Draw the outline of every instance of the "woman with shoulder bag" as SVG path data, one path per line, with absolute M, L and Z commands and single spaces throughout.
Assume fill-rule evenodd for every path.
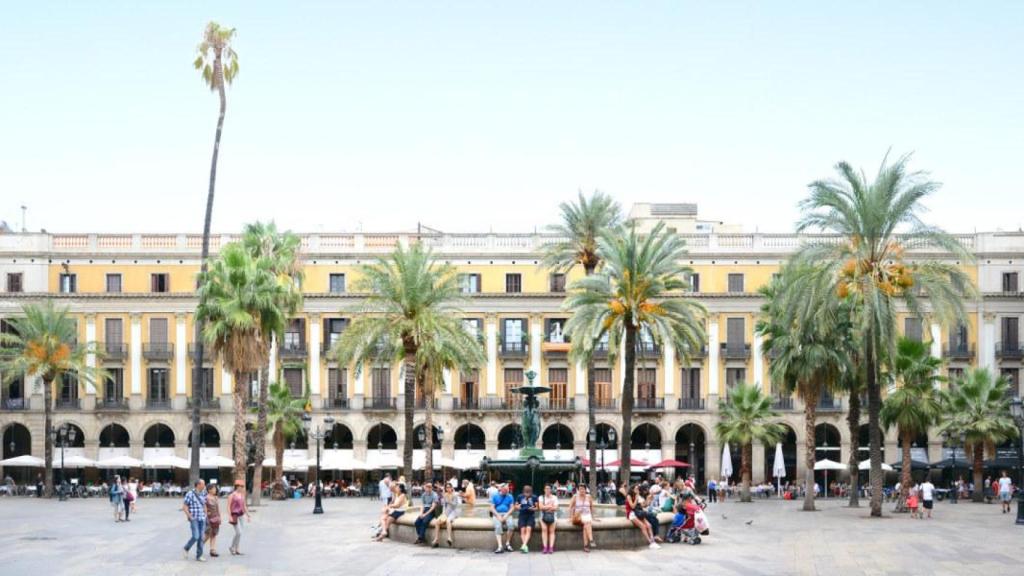
M 553 493 L 551 485 L 545 485 L 543 494 L 540 500 L 539 507 L 541 514 L 542 554 L 550 554 L 554 552 L 555 538 L 555 526 L 558 507 L 558 499 Z
M 645 508 L 645 502 L 640 490 L 640 485 L 635 485 L 629 490 L 625 485 L 620 488 L 620 492 L 625 498 L 625 504 L 626 518 L 637 528 L 641 531 L 644 537 L 649 543 L 649 547 L 653 549 L 660 548 L 652 534 L 650 524 L 648 523 Z
M 242 555 L 239 549 L 243 526 L 243 516 L 246 522 L 251 521 L 251 518 L 248 512 L 246 502 L 244 481 L 240 479 L 235 481 L 234 490 L 231 494 L 228 502 L 229 522 L 232 526 L 234 533 L 231 545 L 229 549 L 232 555 Z
M 583 551 L 589 553 L 594 540 L 592 527 L 593 517 L 593 504 L 591 496 L 589 495 L 585 484 L 579 484 L 575 494 L 572 498 L 569 505 L 572 516 L 572 525 L 581 527 L 583 539 Z

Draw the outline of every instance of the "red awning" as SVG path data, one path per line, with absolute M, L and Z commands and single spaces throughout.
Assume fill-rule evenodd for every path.
M 648 467 L 648 463 L 642 460 L 630 459 L 630 468 L 644 468 Z M 606 464 L 607 467 L 617 468 L 621 465 L 621 460 L 616 460 Z
M 677 468 L 690 467 L 687 463 L 671 459 L 667 459 L 647 467 L 650 468 L 657 469 L 670 468 Z

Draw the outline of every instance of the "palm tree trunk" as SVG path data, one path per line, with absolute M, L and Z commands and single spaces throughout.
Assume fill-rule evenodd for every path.
M 594 379 L 594 363 L 592 359 L 587 362 L 587 407 L 588 429 L 588 440 L 590 430 L 594 430 L 596 439 L 596 410 L 595 401 L 596 387 Z M 590 494 L 595 495 L 599 494 L 597 487 L 597 441 L 589 443 L 588 452 L 589 462 L 588 473 Z
M 269 356 L 268 363 L 261 370 L 259 381 L 259 396 L 257 414 L 257 420 L 255 436 L 255 456 L 253 480 L 253 486 L 251 492 L 251 506 L 260 506 L 261 502 L 262 471 L 262 463 L 265 457 L 265 442 L 267 431 L 267 401 L 269 381 Z
M 750 492 L 751 478 L 752 446 L 752 442 L 742 445 L 741 452 L 741 477 L 742 481 L 741 490 L 741 502 L 751 502 L 751 494 Z
M 911 447 L 912 437 L 909 431 L 901 431 L 902 452 L 901 489 L 897 506 L 897 511 L 904 511 L 905 502 L 912 482 L 912 460 Z
M 636 340 L 636 330 L 627 319 L 625 331 L 624 382 L 621 399 L 622 431 L 620 435 L 620 467 L 619 471 L 620 485 L 628 485 L 630 476 L 632 417 L 634 406 L 634 383 Z
M 432 457 L 433 449 L 433 419 L 432 394 L 428 396 L 426 388 L 424 388 L 425 415 L 424 426 L 425 440 L 423 448 L 425 453 L 424 482 L 429 483 L 433 482 L 433 461 Z
M 972 494 L 972 501 L 978 503 L 984 502 L 983 477 L 984 443 L 976 442 L 973 447 L 973 478 L 975 489 Z
M 277 500 L 284 500 L 285 488 L 282 480 L 284 472 L 283 462 L 285 447 L 285 441 L 283 432 L 280 421 L 274 430 L 273 441 L 275 452 L 275 467 L 274 471 L 272 499 Z
M 247 467 L 246 432 L 246 421 L 247 387 L 243 382 L 242 371 L 234 371 L 234 389 L 233 400 L 235 413 L 234 418 L 233 445 L 235 465 L 234 470 L 234 479 L 244 479 Z M 199 453 L 196 449 L 192 453 Z
M 406 348 L 404 361 L 405 365 L 404 374 L 404 401 L 403 405 L 404 421 L 403 466 L 403 474 L 407 482 L 411 482 L 413 470 L 414 410 L 416 380 L 415 349 Z
M 803 511 L 816 511 L 814 486 L 815 482 L 814 471 L 816 459 L 816 444 L 815 440 L 816 420 L 816 410 L 820 394 L 820 390 L 817 385 L 808 383 L 807 388 L 808 393 L 804 395 L 805 443 L 805 493 Z
M 850 390 L 849 407 L 847 418 L 850 437 L 850 453 L 848 465 L 850 478 L 849 507 L 859 507 L 859 423 L 861 410 L 859 392 L 859 388 L 854 388 Z
M 870 515 L 874 517 L 881 517 L 882 513 L 883 482 L 882 463 L 882 441 L 880 425 L 880 412 L 881 406 L 880 385 L 878 381 L 874 329 L 868 329 L 865 364 L 867 378 L 870 452 L 870 474 L 869 479 L 871 488 L 870 509 Z
M 200 279 L 204 276 L 207 270 L 207 262 L 209 255 L 209 247 L 219 150 L 226 110 L 226 95 L 222 79 L 218 88 L 219 103 L 219 112 L 211 163 L 208 194 L 205 213 L 201 253 Z M 192 388 L 193 404 L 191 414 L 191 428 L 192 446 L 200 446 L 201 415 L 200 411 L 202 372 L 202 361 L 204 349 L 203 333 L 204 321 L 197 317 L 195 324 L 195 351 L 193 359 L 193 371 Z M 190 486 L 199 479 L 199 452 L 193 449 L 190 461 Z M 221 59 L 219 55 L 215 58 L 214 69 L 222 73 L 223 68 Z
M 44 428 L 43 432 L 44 444 L 44 496 L 48 498 L 53 495 L 53 451 L 54 449 L 52 436 L 50 432 L 52 429 L 52 392 L 53 380 L 43 380 L 44 409 Z

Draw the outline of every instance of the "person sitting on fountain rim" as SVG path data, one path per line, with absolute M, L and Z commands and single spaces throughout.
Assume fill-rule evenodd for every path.
M 508 485 L 502 484 L 497 494 L 492 497 L 490 503 L 490 512 L 497 543 L 496 555 L 505 551 L 512 552 L 511 542 L 512 536 L 517 527 L 516 522 L 512 515 L 514 504 L 514 499 L 509 493 Z M 504 530 L 506 537 L 504 547 L 502 543 L 502 534 Z
M 524 485 L 523 490 L 516 503 L 514 508 L 519 511 L 518 524 L 522 545 L 520 549 L 521 553 L 529 553 L 528 545 L 535 522 L 535 511 L 538 506 L 538 499 L 533 493 L 532 486 L 528 485 Z
M 437 494 L 434 492 L 432 483 L 428 482 L 423 484 L 422 503 L 422 511 L 415 521 L 415 526 L 417 537 L 415 544 L 425 544 L 426 531 L 435 515 L 439 503 Z

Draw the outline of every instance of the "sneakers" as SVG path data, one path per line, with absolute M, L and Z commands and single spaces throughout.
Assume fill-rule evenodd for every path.
M 649 549 L 660 549 L 661 547 L 659 544 L 653 541 L 649 544 Z
M 494 554 L 502 554 L 504 551 L 504 549 L 499 546 L 494 552 Z
M 505 551 L 509 552 L 513 552 L 513 549 L 510 543 L 506 543 L 505 547 Z
M 197 562 L 205 562 L 207 561 L 205 556 L 201 556 L 196 559 Z
M 188 560 L 189 558 L 189 551 L 188 549 L 184 549 L 183 552 L 183 559 Z
M 530 552 L 529 551 L 528 547 L 525 543 L 520 549 L 521 552 L 525 554 Z

